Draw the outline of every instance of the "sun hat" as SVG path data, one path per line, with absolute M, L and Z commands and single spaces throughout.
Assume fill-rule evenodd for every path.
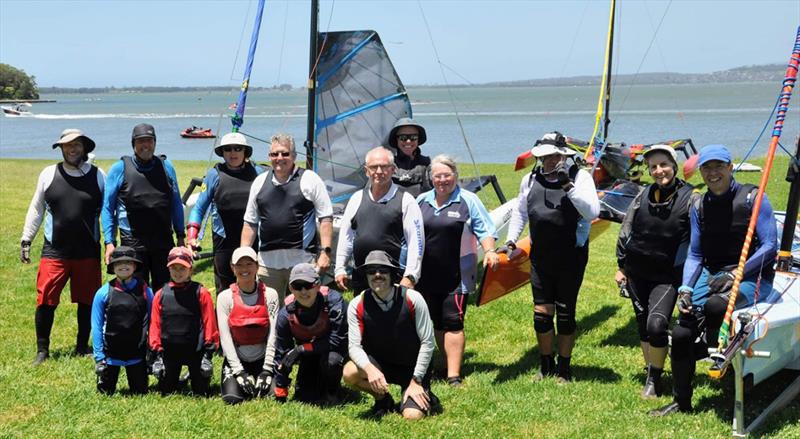
M 141 260 L 137 256 L 136 251 L 132 248 L 128 246 L 120 246 L 115 248 L 110 257 L 109 266 L 114 264 L 118 262 L 129 261 L 141 264 Z
M 412 126 L 417 128 L 419 137 L 418 142 L 419 147 L 426 142 L 427 138 L 426 132 L 423 126 L 416 122 L 410 118 L 400 118 L 395 124 L 389 134 L 388 142 L 390 146 L 396 149 L 398 147 L 397 142 L 397 132 L 400 128 L 408 126 Z
M 577 152 L 569 148 L 564 137 L 561 133 L 555 131 L 550 133 L 545 134 L 541 139 L 537 140 L 531 150 L 531 153 L 534 157 L 539 158 L 554 154 L 557 154 L 567 156 L 573 156 Z
M 380 250 L 374 250 L 369 253 L 365 259 L 364 263 L 356 268 L 359 270 L 365 269 L 370 266 L 376 266 L 374 265 L 385 266 L 393 269 L 397 269 L 399 268 L 393 261 L 390 255 L 384 251 Z
M 648 155 L 653 152 L 662 151 L 666 153 L 670 157 L 673 162 L 677 163 L 677 154 L 675 150 L 671 146 L 664 144 L 657 144 L 650 146 L 650 148 L 643 153 L 643 157 L 646 161 Z
M 698 166 L 702 166 L 709 161 L 716 160 L 728 163 L 732 163 L 732 158 L 730 152 L 726 146 L 722 144 L 711 144 L 703 147 L 700 151 L 698 163 Z
M 298 280 L 304 281 L 315 284 L 319 282 L 319 274 L 318 274 L 315 266 L 309 263 L 302 263 L 294 266 L 291 271 L 289 279 L 290 284 Z
M 178 265 L 182 265 L 188 268 L 192 268 L 193 264 L 193 257 L 192 253 L 188 248 L 184 247 L 174 247 L 169 253 L 167 259 L 167 267 L 178 264 Z
M 61 134 L 59 140 L 55 142 L 52 146 L 53 150 L 54 149 L 61 146 L 74 140 L 80 139 L 83 144 L 84 148 L 84 154 L 87 154 L 91 152 L 95 149 L 95 142 L 87 136 L 79 129 L 70 128 L 64 130 Z
M 258 262 L 258 258 L 256 253 L 253 248 L 248 246 L 243 246 L 245 247 L 240 247 L 235 250 L 234 251 L 231 258 L 231 264 L 238 264 L 239 260 L 245 257 L 252 259 L 254 262 Z
M 245 147 L 245 157 L 248 158 L 252 156 L 253 148 L 248 144 L 245 136 L 238 132 L 236 133 L 229 133 L 224 135 L 221 140 L 219 145 L 215 147 L 214 151 L 217 156 L 222 157 L 223 155 L 223 150 L 225 146 L 241 146 Z

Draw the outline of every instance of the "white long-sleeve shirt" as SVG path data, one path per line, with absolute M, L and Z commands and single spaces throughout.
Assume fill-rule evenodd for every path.
M 422 215 L 418 204 L 413 196 L 407 192 L 401 190 L 402 198 L 403 233 L 407 244 L 404 276 L 411 275 L 419 282 L 421 274 L 422 259 L 425 241 Z M 351 222 L 361 204 L 364 191 L 357 191 L 349 200 L 342 217 L 337 247 L 335 272 L 336 276 L 346 274 L 347 263 L 353 253 L 353 244 L 357 233 L 352 229 Z M 399 186 L 393 183 L 387 193 L 377 202 L 383 204 L 398 195 Z M 370 191 L 368 191 L 371 200 L 375 201 Z
M 277 317 L 280 306 L 278 294 L 274 289 L 266 287 L 264 291 L 265 305 L 269 315 L 270 325 L 266 344 L 236 346 L 233 340 L 228 323 L 228 319 L 233 307 L 233 298 L 231 289 L 226 289 L 217 296 L 217 319 L 220 336 L 220 344 L 225 358 L 234 374 L 243 370 L 241 360 L 250 362 L 255 361 L 264 356 L 263 371 L 272 371 L 274 366 L 274 358 L 276 338 L 276 329 Z M 248 307 L 256 304 L 258 287 L 256 287 L 256 291 L 250 294 L 240 293 L 242 300 Z
M 596 188 L 593 179 L 587 171 L 580 169 L 575 178 L 574 187 L 567 192 L 567 196 L 581 217 L 576 234 L 576 242 L 580 247 L 588 241 L 590 222 L 599 216 L 600 206 Z M 517 241 L 528 220 L 528 205 L 527 200 L 531 185 L 532 173 L 528 173 L 522 179 L 517 200 L 517 207 L 512 212 L 508 230 L 507 241 Z M 548 200 L 557 205 L 563 195 L 563 191 L 547 191 Z

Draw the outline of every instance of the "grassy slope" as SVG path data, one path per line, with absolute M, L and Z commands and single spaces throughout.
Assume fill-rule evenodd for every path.
M 36 264 L 25 266 L 17 261 L 18 241 L 28 203 L 44 161 L 0 160 L 0 274 L 4 297 L 0 304 L 0 329 L 5 341 L 0 346 L 0 437 L 152 436 L 252 436 L 273 435 L 275 430 L 304 437 L 326 434 L 359 437 L 673 437 L 729 437 L 733 394 L 733 381 L 714 382 L 702 375 L 707 366 L 702 362 L 694 401 L 700 413 L 660 419 L 649 418 L 646 411 L 669 402 L 668 396 L 649 403 L 637 397 L 643 380 L 642 363 L 630 304 L 618 297 L 613 281 L 616 225 L 592 244 L 589 264 L 578 306 L 579 336 L 573 362 L 577 382 L 560 388 L 551 381 L 536 384 L 531 379 L 539 363 L 533 335 L 531 298 L 528 287 L 482 308 L 470 308 L 467 322 L 466 381 L 464 387 L 453 391 L 440 382 L 433 384 L 445 407 L 445 414 L 416 424 L 407 424 L 395 415 L 376 422 L 359 418 L 372 404 L 368 397 L 339 408 L 322 410 L 293 403 L 282 406 L 269 401 L 253 401 L 237 407 L 225 407 L 219 398 L 201 399 L 184 396 L 102 397 L 95 392 L 92 360 L 68 356 L 74 344 L 75 308 L 63 294 L 51 342 L 55 359 L 36 369 L 29 367 L 35 351 L 34 321 Z M 762 432 L 771 437 L 800 437 L 800 401 L 796 401 L 768 422 Z M 748 396 L 748 420 L 754 417 L 753 407 L 766 407 L 764 400 L 786 386 L 794 375 L 784 373 L 755 388 Z M 783 209 L 788 187 L 782 180 L 787 161 L 778 161 L 768 192 L 777 209 Z M 497 174 L 507 195 L 514 196 L 521 175 L 511 172 L 509 165 L 482 165 L 482 172 Z M 205 162 L 177 162 L 182 188 L 191 176 L 204 174 Z M 201 262 L 196 279 L 208 285 L 214 285 L 209 263 Z M 41 233 L 34 244 L 34 257 L 39 258 Z M 741 180 L 754 182 L 758 174 L 743 175 Z M 100 163 L 105 170 L 111 162 Z M 120 388 L 127 388 L 123 377 Z

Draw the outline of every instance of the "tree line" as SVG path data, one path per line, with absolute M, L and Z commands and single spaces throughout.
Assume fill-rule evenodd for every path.
M 21 100 L 35 100 L 39 99 L 39 92 L 34 75 L 27 75 L 24 71 L 7 64 L 0 63 L 0 99 Z

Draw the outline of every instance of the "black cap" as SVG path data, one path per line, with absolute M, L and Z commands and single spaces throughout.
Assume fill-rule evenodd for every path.
M 149 124 L 143 123 L 137 125 L 133 128 L 132 135 L 132 143 L 135 139 L 142 138 L 152 138 L 156 141 L 156 136 L 154 127 Z

